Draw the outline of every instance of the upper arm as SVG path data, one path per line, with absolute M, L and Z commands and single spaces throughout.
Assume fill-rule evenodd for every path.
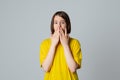
M 44 42 L 43 41 L 40 45 L 39 57 L 40 59 L 40 65 L 42 68 L 42 64 L 45 59 L 48 52 L 48 47 L 46 43 Z
M 80 42 L 77 40 L 75 40 L 73 45 L 72 48 L 72 54 L 74 59 L 78 65 L 78 68 L 82 67 L 81 66 L 82 58 L 82 54 Z

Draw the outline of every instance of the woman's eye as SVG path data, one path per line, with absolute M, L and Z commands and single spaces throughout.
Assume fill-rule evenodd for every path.
M 63 24 L 65 24 L 65 22 L 60 22 Z
M 54 22 L 54 24 L 57 24 L 57 22 Z

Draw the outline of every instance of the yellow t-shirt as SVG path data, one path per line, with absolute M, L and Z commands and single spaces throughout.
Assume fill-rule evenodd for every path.
M 69 68 L 68 68 L 64 53 L 64 50 L 61 44 L 58 44 L 57 49 L 56 47 L 56 52 L 55 54 L 53 63 L 50 71 L 49 72 L 45 72 L 44 79 L 45 80 L 79 80 L 78 77 L 77 72 L 71 73 L 73 72 L 70 72 Z M 77 63 L 79 64 L 79 68 L 81 67 L 82 55 L 81 48 L 80 44 L 78 40 L 73 38 L 70 38 L 70 42 L 69 43 L 71 51 L 72 54 L 74 59 L 76 62 Z M 40 45 L 40 64 L 41 66 L 46 57 L 50 48 L 51 40 L 50 38 L 43 40 L 41 44 Z

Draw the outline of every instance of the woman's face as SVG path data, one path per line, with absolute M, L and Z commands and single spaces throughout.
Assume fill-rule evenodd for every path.
M 54 30 L 55 32 L 61 28 L 64 32 L 65 31 L 66 25 L 66 24 L 65 20 L 61 17 L 57 15 L 54 17 Z

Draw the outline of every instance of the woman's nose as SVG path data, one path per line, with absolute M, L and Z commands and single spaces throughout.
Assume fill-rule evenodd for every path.
M 61 27 L 61 23 L 59 23 L 58 26 Z

